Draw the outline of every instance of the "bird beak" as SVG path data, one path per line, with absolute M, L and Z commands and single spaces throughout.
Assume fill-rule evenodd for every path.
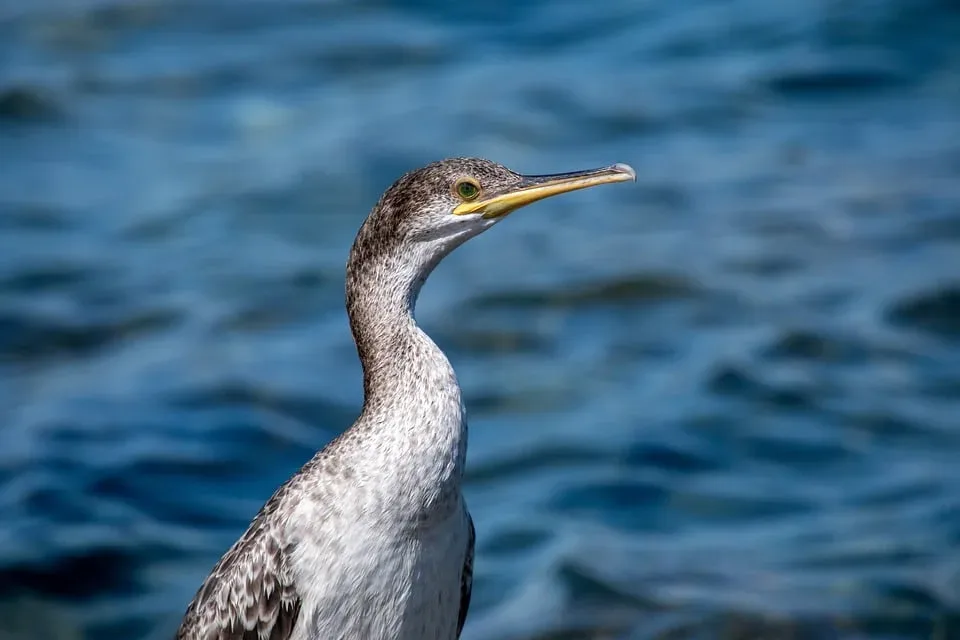
M 486 218 L 500 218 L 519 208 L 550 196 L 609 183 L 632 181 L 636 181 L 636 174 L 633 168 L 625 164 L 617 164 L 604 168 L 550 175 L 534 176 L 523 176 L 519 185 L 508 191 L 482 196 L 477 200 L 465 202 L 454 208 L 453 213 L 457 215 L 480 213 Z

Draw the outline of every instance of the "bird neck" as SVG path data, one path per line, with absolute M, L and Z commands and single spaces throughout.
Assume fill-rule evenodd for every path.
M 364 374 L 364 406 L 383 401 L 396 394 L 397 387 L 403 383 L 410 369 L 420 364 L 424 355 L 423 350 L 431 345 L 439 351 L 417 325 L 414 316 L 416 302 L 422 282 L 408 267 L 404 261 L 386 256 L 364 262 L 352 261 L 348 263 L 346 291 L 346 304 L 351 328 Z
M 370 428 L 383 429 L 379 439 L 398 455 L 397 464 L 420 464 L 419 473 L 432 474 L 435 483 L 459 482 L 466 453 L 466 426 L 460 388 L 453 368 L 439 347 L 417 326 L 414 316 L 415 305 L 420 288 L 433 265 L 415 269 L 416 261 L 407 253 L 402 256 L 383 256 L 361 262 L 349 262 L 346 294 L 348 315 L 364 373 L 364 407 L 360 422 Z

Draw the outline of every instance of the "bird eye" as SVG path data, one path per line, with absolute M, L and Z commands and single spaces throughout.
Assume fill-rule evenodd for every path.
M 475 199 L 480 194 L 480 186 L 475 182 L 469 179 L 465 179 L 458 182 L 455 187 L 456 192 L 459 197 L 467 201 Z

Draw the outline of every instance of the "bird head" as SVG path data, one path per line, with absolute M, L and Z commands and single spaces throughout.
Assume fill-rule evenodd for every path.
M 492 161 L 475 158 L 454 158 L 433 163 L 402 176 L 385 192 L 362 228 L 355 248 L 365 245 L 368 249 L 382 251 L 399 250 L 410 258 L 410 253 L 422 256 L 430 268 L 455 247 L 492 226 L 519 208 L 551 196 L 604 184 L 635 180 L 635 171 L 628 165 L 618 164 L 602 168 L 549 175 L 522 175 Z

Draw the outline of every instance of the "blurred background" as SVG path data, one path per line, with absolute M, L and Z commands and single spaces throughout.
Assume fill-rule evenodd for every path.
M 466 640 L 960 639 L 960 4 L 954 0 L 624 0 L 473 3 L 261 0 L 6 0 L 0 4 L 0 639 L 169 638 L 202 579 L 280 482 L 356 417 L 362 398 L 360 370 L 343 308 L 343 268 L 353 235 L 382 191 L 406 170 L 448 156 L 477 154 L 533 174 L 628 162 L 638 170 L 638 184 L 580 192 L 526 209 L 444 261 L 424 290 L 417 315 L 459 371 L 471 422 L 467 496 L 478 530 L 478 560 Z

